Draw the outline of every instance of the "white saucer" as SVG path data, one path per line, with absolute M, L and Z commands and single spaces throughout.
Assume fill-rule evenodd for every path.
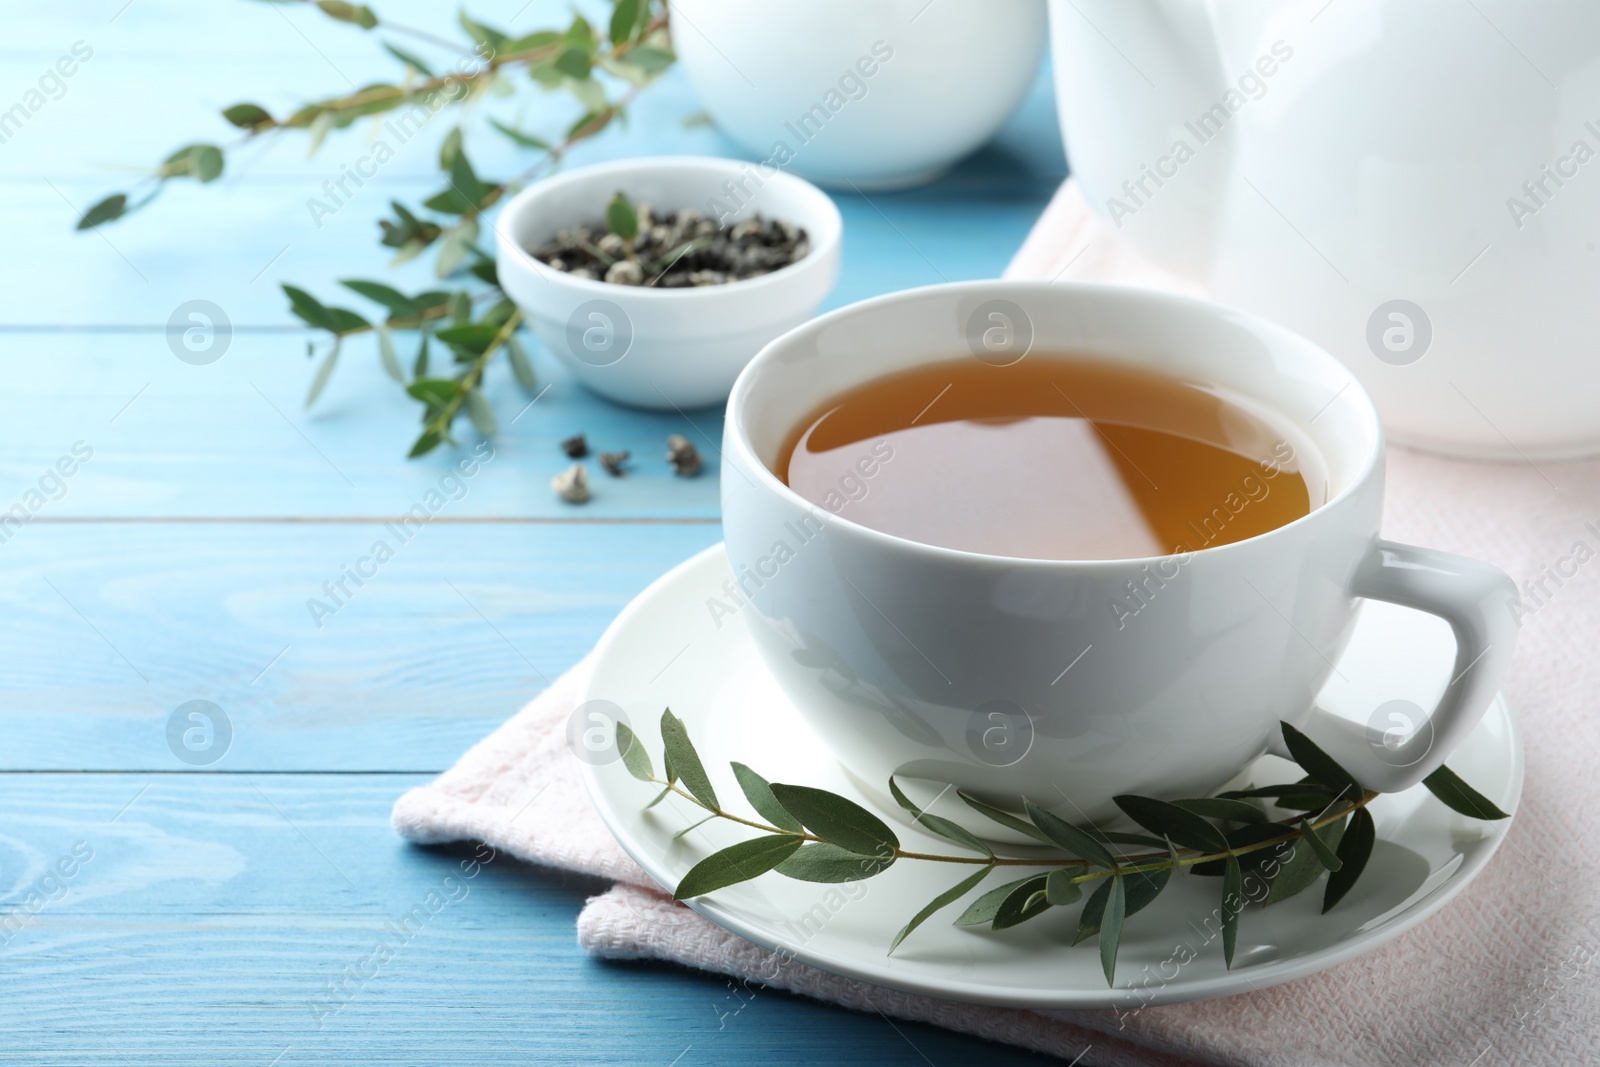
M 1241 918 L 1234 967 L 1225 969 L 1219 940 L 1202 921 L 1219 906 L 1221 879 L 1183 875 L 1123 929 L 1116 988 L 1107 988 L 1094 940 L 1072 947 L 1078 907 L 1065 907 L 1004 932 L 950 925 L 968 900 L 937 913 L 888 955 L 892 937 L 920 908 L 971 871 L 944 864 L 903 860 L 870 881 L 836 886 L 796 881 L 772 872 L 696 899 L 690 905 L 709 919 L 767 948 L 830 972 L 907 991 L 968 1002 L 1039 1009 L 1124 1007 L 1186 1001 L 1243 993 L 1311 974 L 1374 949 L 1438 911 L 1484 869 L 1510 823 L 1484 823 L 1453 813 L 1420 786 L 1372 803 L 1379 839 L 1362 880 L 1331 912 L 1320 915 L 1320 885 L 1271 907 L 1247 907 Z M 660 712 L 668 706 L 684 721 L 725 807 L 752 818 L 727 763 L 745 762 L 770 781 L 816 786 L 850 797 L 890 821 L 906 849 L 962 854 L 863 792 L 830 755 L 766 675 L 740 613 L 715 620 L 707 601 L 720 597 L 729 573 L 721 545 L 694 556 L 649 587 L 619 617 L 600 643 L 588 696 L 620 705 L 660 773 Z M 1364 722 L 1372 709 L 1398 697 L 1430 708 L 1448 680 L 1455 645 L 1448 629 L 1436 618 L 1384 604 L 1368 603 L 1336 678 L 1323 693 L 1323 706 Z M 646 813 L 657 788 L 631 777 L 620 760 L 583 767 L 585 782 L 602 818 L 628 853 L 659 883 L 670 888 L 699 860 L 756 832 L 717 819 L 675 841 L 673 836 L 705 814 L 674 795 Z M 1502 809 L 1513 812 L 1521 790 L 1524 763 L 1515 719 L 1501 696 L 1449 762 L 1450 767 Z M 1265 756 L 1249 771 L 1256 784 L 1294 780 L 1295 767 Z M 952 796 L 932 809 L 970 828 L 984 822 Z M 1010 879 L 994 873 L 983 885 L 991 889 Z

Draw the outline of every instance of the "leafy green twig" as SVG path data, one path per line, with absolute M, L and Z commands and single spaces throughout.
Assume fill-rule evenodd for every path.
M 458 62 L 448 71 L 434 71 L 428 61 L 386 39 L 379 43 L 401 66 L 401 78 L 314 100 L 278 116 L 258 103 L 240 102 L 222 110 L 222 117 L 237 133 L 231 144 L 195 143 L 178 148 L 149 173 L 143 185 L 101 198 L 77 220 L 79 231 L 109 224 L 150 203 L 168 181 L 190 179 L 208 185 L 223 176 L 230 152 L 249 142 L 295 130 L 307 136 L 313 154 L 331 132 L 405 108 L 394 121 L 404 123 L 422 107 L 431 116 L 450 107 L 458 111 L 496 91 L 512 91 L 520 83 L 569 94 L 583 111 L 558 135 L 541 136 L 491 118 L 488 125 L 519 147 L 539 155 L 519 176 L 500 181 L 481 177 L 469 159 L 460 125 L 451 129 L 441 144 L 438 164 L 445 184 L 416 208 L 391 200 L 391 216 L 379 220 L 379 245 L 392 250 L 391 267 L 434 248 L 436 277 L 484 282 L 486 289 L 429 290 L 409 297 L 378 281 L 352 279 L 341 284 L 388 309 L 381 325 L 350 309 L 325 304 L 303 288 L 284 285 L 292 313 L 328 335 L 329 345 L 312 378 L 306 404 L 314 402 L 329 381 L 347 338 L 373 332 L 383 368 L 424 406 L 422 432 L 409 452 L 414 458 L 449 440 L 455 414 L 465 410 L 479 431 L 492 434 L 496 419 L 481 389 L 484 368 L 504 348 L 516 378 L 529 392 L 535 388 L 533 369 L 516 338 L 516 325 L 491 345 L 488 341 L 514 316 L 495 275 L 493 259 L 478 247 L 483 216 L 536 176 L 559 165 L 571 149 L 621 119 L 637 95 L 674 63 L 666 0 L 614 0 L 604 27 L 576 14 L 566 26 L 516 36 L 462 13 L 458 19 L 465 44 L 381 17 L 371 6 L 335 0 L 294 0 L 359 30 L 407 37 L 450 52 Z M 445 344 L 465 368 L 453 379 L 431 375 L 429 351 L 433 338 Z M 393 332 L 417 330 L 419 347 L 408 375 L 394 349 Z M 472 317 L 476 306 L 488 307 L 481 317 Z
M 771 783 L 740 762 L 731 765 L 742 793 L 764 822 L 736 814 L 723 807 L 681 720 L 668 709 L 661 718 L 664 777 L 659 777 L 641 742 L 626 724 L 617 724 L 616 743 L 631 776 L 662 788 L 647 808 L 674 794 L 709 813 L 700 823 L 716 818 L 762 832 L 762 836 L 721 849 L 691 867 L 674 891 L 678 900 L 696 897 L 771 872 L 806 881 L 837 882 L 869 879 L 902 859 L 978 867 L 915 914 L 890 942 L 890 952 L 932 915 L 959 901 L 999 868 L 1027 868 L 1035 872 L 978 895 L 954 923 L 1003 930 L 1082 900 L 1076 941 L 1097 937 L 1107 984 L 1113 984 L 1123 922 L 1155 900 L 1179 871 L 1222 877 L 1221 933 L 1225 964 L 1232 965 L 1248 876 L 1265 891 L 1261 903 L 1272 904 L 1310 888 L 1323 870 L 1330 872 L 1321 910 L 1329 911 L 1350 891 L 1365 868 L 1376 839 L 1368 806 L 1377 796 L 1291 724 L 1280 724 L 1289 753 L 1307 775 L 1294 784 L 1225 792 L 1214 797 L 1169 801 L 1131 794 L 1114 798 L 1121 811 L 1148 834 L 1108 832 L 1074 826 L 1024 797 L 1020 816 L 959 793 L 971 809 L 1052 849 L 1054 854 L 999 855 L 972 830 L 918 808 L 891 778 L 890 794 L 918 825 L 972 853 L 955 855 L 907 850 L 883 819 L 845 797 L 812 787 Z M 1463 814 L 1488 821 L 1509 817 L 1442 765 L 1424 783 L 1444 804 Z M 1273 820 L 1262 805 L 1263 800 L 1297 813 Z M 1116 856 L 1109 845 L 1138 845 L 1151 851 Z M 1307 844 L 1283 856 L 1282 845 Z

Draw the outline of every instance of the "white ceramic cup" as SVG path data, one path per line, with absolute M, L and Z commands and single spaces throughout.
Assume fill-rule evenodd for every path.
M 1478 721 L 1497 691 L 1515 640 L 1512 580 L 1486 563 L 1379 539 L 1384 443 L 1374 405 L 1347 368 L 1310 341 L 1264 320 L 1200 300 L 1123 287 L 1064 283 L 970 282 L 916 289 L 849 306 L 802 325 L 766 346 L 741 374 L 729 398 L 723 450 L 723 516 L 734 594 L 750 603 L 755 642 L 785 691 L 850 772 L 880 791 L 890 774 L 936 780 L 1001 800 L 1027 795 L 1073 818 L 1102 818 L 1119 792 L 1188 797 L 1216 788 L 1268 749 L 1281 752 L 1280 719 L 1302 727 L 1369 788 L 1392 792 L 1415 784 L 1437 767 Z M 1206 383 L 1269 412 L 1327 480 L 1327 501 L 1304 517 L 1253 538 L 1174 556 L 1121 560 L 1071 561 L 1000 557 L 934 546 L 883 533 L 851 521 L 848 503 L 831 511 L 793 493 L 771 470 L 787 434 L 829 397 L 891 372 L 940 360 L 1039 358 L 1043 352 L 1076 353 L 1123 362 Z M 1380 727 L 1353 723 L 1313 706 L 1353 629 L 1360 597 L 1393 602 L 1442 617 L 1459 645 L 1452 680 L 1430 716 L 1400 745 Z

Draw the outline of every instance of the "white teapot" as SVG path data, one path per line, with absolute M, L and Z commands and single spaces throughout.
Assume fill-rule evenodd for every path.
M 1600 249 L 1600 5 L 1590 0 L 1068 0 L 1051 0 L 1051 28 L 1060 115 L 1070 164 L 1090 205 L 1148 258 L 1209 288 L 1219 300 L 1271 317 L 1319 342 L 1350 366 L 1374 397 L 1393 440 L 1453 453 L 1525 460 L 1600 452 Z

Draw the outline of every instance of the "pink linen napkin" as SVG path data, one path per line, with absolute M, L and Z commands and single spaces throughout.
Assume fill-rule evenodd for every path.
M 1522 627 L 1507 692 L 1523 726 L 1527 757 L 1525 793 L 1504 847 L 1482 876 L 1440 915 L 1375 952 L 1308 978 L 1248 995 L 1137 1011 L 1026 1011 L 974 1006 L 906 994 L 831 975 L 758 947 L 673 902 L 624 854 L 591 808 L 565 741 L 566 720 L 584 686 L 589 661 L 581 662 L 438 779 L 399 798 L 392 819 L 400 835 L 419 844 L 478 839 L 526 860 L 613 879 L 616 885 L 588 902 L 578 920 L 579 943 L 599 957 L 664 959 L 887 1016 L 910 1019 L 1107 1067 L 1182 1067 L 1201 1064 L 1258 1067 L 1391 1067 L 1397 1065 L 1589 1064 L 1600 1061 L 1600 855 L 1588 844 L 1600 795 L 1600 655 L 1600 463 L 1475 463 L 1391 449 L 1384 536 L 1489 560 L 1507 570 L 1524 589 Z M 1089 279 L 1195 291 L 1137 257 L 1091 212 L 1070 180 L 1053 200 L 1007 271 L 1008 277 Z

